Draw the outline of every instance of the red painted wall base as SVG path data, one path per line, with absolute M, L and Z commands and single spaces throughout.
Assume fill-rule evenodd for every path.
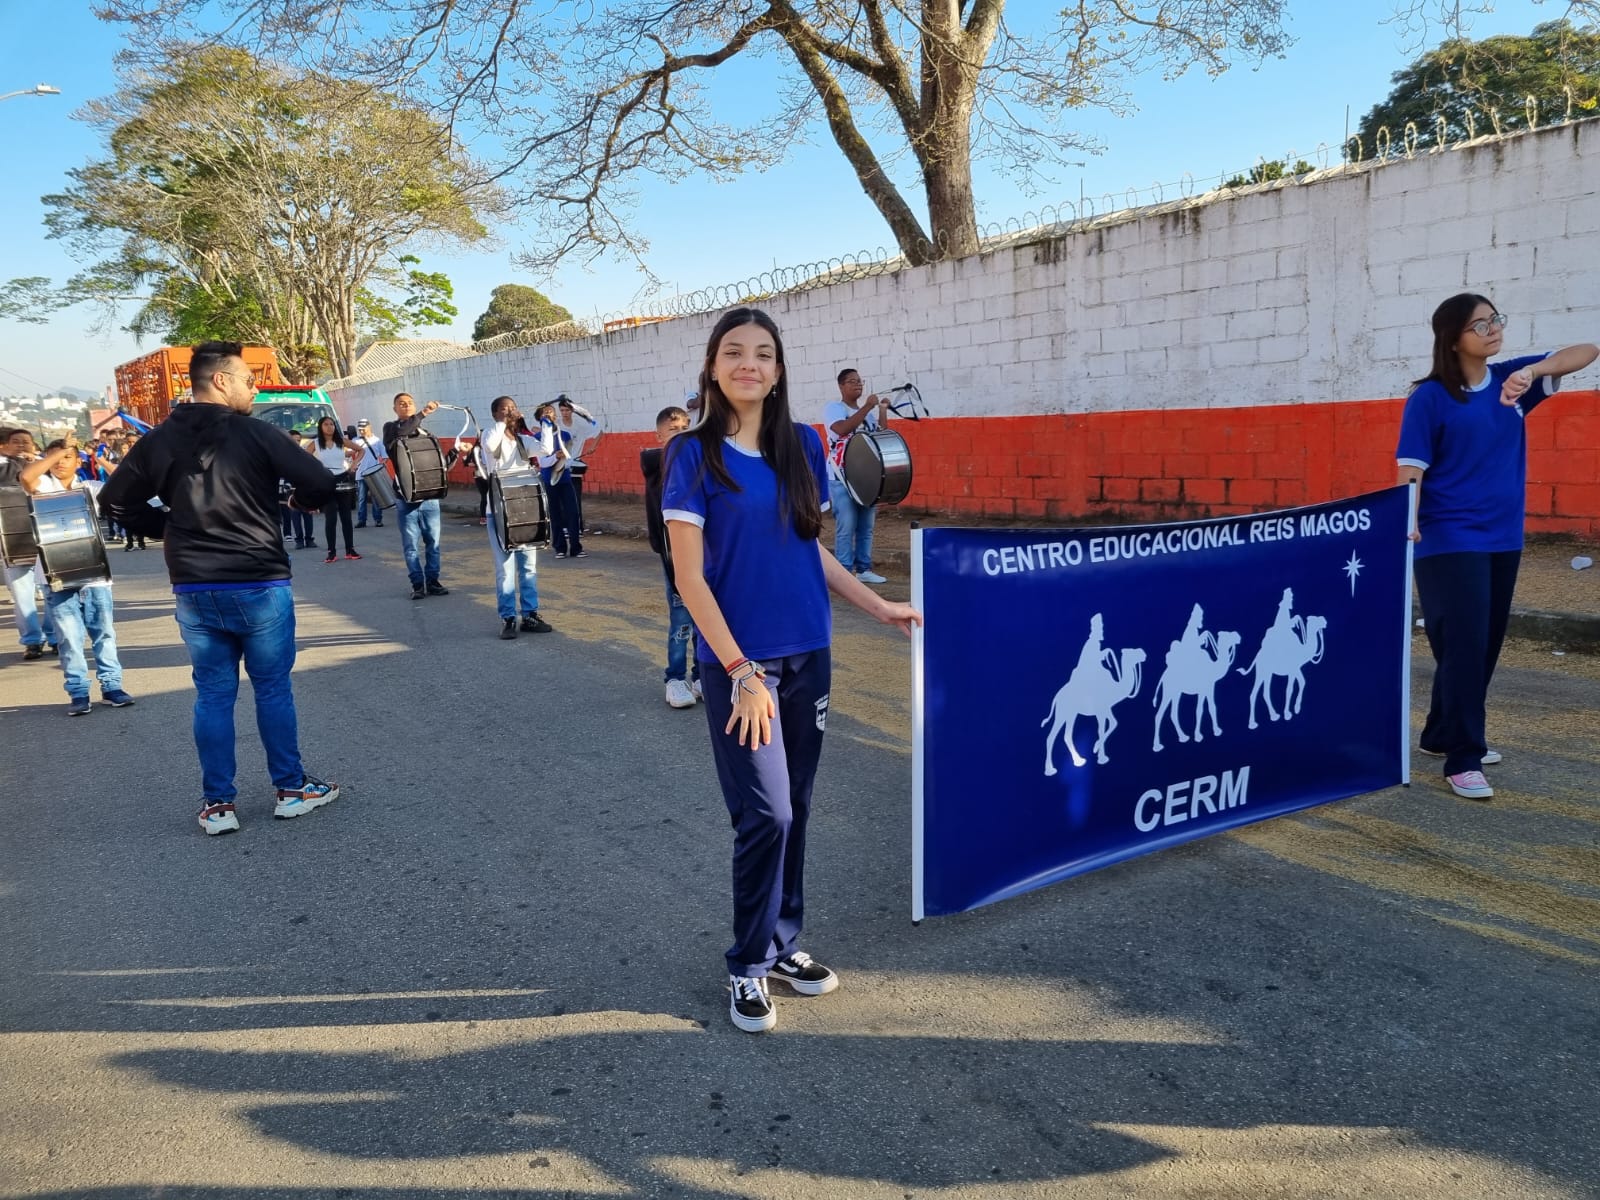
M 1164 520 L 1265 510 L 1330 500 L 1391 485 L 1396 477 L 1394 454 L 1403 400 L 1391 399 L 1210 409 L 1182 409 L 1000 418 L 952 418 L 894 423 L 912 450 L 914 485 L 902 507 L 909 511 L 1070 522 L 1096 518 Z M 1600 537 L 1600 392 L 1562 392 L 1529 417 L 1528 529 Z M 596 494 L 642 494 L 637 451 L 656 442 L 652 433 L 612 433 L 590 454 L 586 491 Z

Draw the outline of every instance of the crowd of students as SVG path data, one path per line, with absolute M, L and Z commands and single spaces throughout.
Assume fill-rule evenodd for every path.
M 661 558 L 667 610 L 666 701 L 677 709 L 704 703 L 716 774 L 733 828 L 733 943 L 725 953 L 730 1019 L 739 1030 L 765 1032 L 778 1021 L 768 981 L 812 997 L 838 988 L 839 975 L 803 950 L 805 839 L 831 696 L 832 594 L 909 635 L 922 615 L 871 590 L 871 507 L 843 518 L 842 444 L 888 414 L 850 368 L 838 374 L 841 399 L 825 416 L 829 445 L 791 415 L 781 333 L 764 311 L 740 307 L 723 314 L 710 333 L 690 411 L 668 405 L 655 418 L 656 447 L 641 454 L 650 544 Z M 289 673 L 294 662 L 294 610 L 285 540 L 315 544 L 300 517 L 322 510 L 331 563 L 337 517 L 350 559 L 354 480 L 377 468 L 439 408 L 400 393 L 380 439 L 324 421 L 308 456 L 264 423 L 247 419 L 254 389 L 235 343 L 208 343 L 193 350 L 194 404 L 182 407 L 114 464 L 64 441 L 35 456 L 14 431 L 0 431 L 0 484 L 18 481 L 27 489 L 102 488 L 101 512 L 131 537 L 163 535 L 180 630 L 195 669 L 194 735 L 202 770 L 199 824 L 208 835 L 237 831 L 233 714 L 241 661 L 251 677 L 279 818 L 300 816 L 338 798 L 339 786 L 304 771 Z M 1486 297 L 1465 293 L 1438 306 L 1433 367 L 1407 399 L 1397 455 L 1402 482 L 1419 483 L 1416 576 L 1437 668 L 1422 750 L 1441 756 L 1449 787 L 1474 800 L 1493 795 L 1481 767 L 1501 760 L 1484 742 L 1485 694 L 1502 642 L 1522 540 L 1527 416 L 1569 374 L 1595 361 L 1595 345 L 1494 362 L 1506 320 Z M 481 443 L 460 442 L 451 455 L 471 454 L 480 479 L 536 465 L 550 495 L 555 555 L 581 557 L 581 492 L 573 485 L 571 420 L 592 418 L 564 397 L 538 408 L 530 426 L 512 396 L 499 396 Z M 108 584 L 49 592 L 43 620 L 53 627 L 74 715 L 89 711 L 84 635 L 92 640 L 103 700 L 118 708 L 134 702 L 121 686 Z M 504 546 L 490 529 L 501 637 L 552 629 L 539 614 L 534 549 Z M 438 501 L 401 502 L 396 511 L 414 600 L 449 594 L 440 580 Z M 43 633 L 33 631 L 13 583 L 25 658 L 42 657 Z M 828 510 L 835 509 L 835 554 L 820 542 Z

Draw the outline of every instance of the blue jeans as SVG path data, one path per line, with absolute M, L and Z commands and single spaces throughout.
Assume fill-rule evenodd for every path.
M 117 653 L 111 588 L 102 586 L 88 586 L 64 591 L 49 590 L 46 595 L 47 606 L 59 637 L 59 654 L 66 692 L 71 698 L 87 697 L 91 689 L 83 644 L 86 631 L 91 638 L 96 662 L 96 674 L 102 694 L 120 689 L 122 684 L 122 671 Z
M 852 498 L 843 480 L 830 480 L 830 502 L 835 521 L 835 556 L 842 565 L 853 574 L 870 570 L 872 565 L 872 549 L 877 507 L 860 505 Z
M 370 504 L 374 524 L 379 527 L 383 525 L 382 515 L 384 510 L 374 500 L 370 500 L 367 484 L 363 478 L 357 477 L 357 495 L 356 518 L 359 523 L 364 524 L 368 522 L 368 509 Z
M 488 529 L 488 538 L 495 567 L 495 583 L 498 614 L 501 620 L 511 620 L 520 615 L 531 615 L 539 610 L 536 569 L 536 549 L 532 546 L 519 547 L 508 552 L 501 547 L 497 529 L 491 524 Z
M 396 510 L 406 568 L 413 588 L 421 587 L 428 583 L 438 583 L 440 571 L 440 508 L 438 499 L 430 499 L 414 505 L 397 498 Z M 424 549 L 419 551 L 419 539 Z
M 42 646 L 48 642 L 53 645 L 57 643 L 57 634 L 47 607 L 43 610 L 39 608 L 36 596 L 37 580 L 34 563 L 22 565 L 8 565 L 3 568 L 6 581 L 12 600 L 14 620 L 22 647 Z
M 694 628 L 691 617 L 676 589 L 675 582 L 663 561 L 666 594 L 669 611 L 669 627 L 667 643 L 667 663 L 663 681 L 699 679 L 698 660 L 691 661 L 694 648 Z
M 290 677 L 296 656 L 294 599 L 290 587 L 192 592 L 176 595 L 176 618 L 191 659 L 196 695 L 192 728 L 201 767 L 203 797 L 206 802 L 231 802 L 237 796 L 234 716 L 241 658 L 253 686 L 258 729 L 272 782 L 277 788 L 297 788 L 305 781 L 298 744 L 297 718 Z

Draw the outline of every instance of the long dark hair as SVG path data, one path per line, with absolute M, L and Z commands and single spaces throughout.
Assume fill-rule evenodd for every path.
M 1485 296 L 1473 293 L 1462 293 L 1453 296 L 1441 303 L 1432 314 L 1431 323 L 1434 336 L 1431 373 L 1413 382 L 1413 389 L 1427 382 L 1438 382 L 1457 401 L 1466 403 L 1465 382 L 1456 345 L 1478 305 L 1488 304 L 1494 310 L 1493 302 Z
M 318 449 L 330 448 L 330 443 L 324 440 L 323 427 L 324 422 L 331 422 L 333 426 L 332 446 L 344 448 L 344 438 L 335 418 L 325 417 L 319 420 L 317 428 L 316 439 Z
M 778 479 L 780 504 L 800 538 L 814 541 L 822 529 L 821 503 L 814 474 L 807 461 L 799 431 L 792 418 L 787 395 L 787 370 L 780 370 L 776 385 L 763 404 L 757 445 Z M 740 307 L 727 311 L 716 323 L 709 338 L 699 381 L 701 412 L 700 421 L 691 429 L 674 437 L 667 447 L 667 471 L 674 448 L 693 438 L 702 448 L 703 467 L 718 483 L 732 491 L 741 491 L 727 469 L 723 454 L 723 439 L 733 433 L 737 414 L 713 377 L 713 366 L 722 340 L 731 330 L 754 323 L 773 338 L 778 366 L 784 367 L 784 350 L 778 327 L 766 312 L 752 307 Z

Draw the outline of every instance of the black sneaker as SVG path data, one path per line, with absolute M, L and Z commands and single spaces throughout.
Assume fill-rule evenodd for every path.
M 426 584 L 426 591 L 429 596 L 443 596 L 449 594 L 449 590 L 436 581 L 433 581 Z
M 413 587 L 411 594 L 412 600 L 420 600 L 426 597 L 427 594 L 423 586 L 419 585 Z
M 513 640 L 517 638 L 518 634 L 518 624 L 517 619 L 513 617 L 504 620 L 502 629 L 499 636 L 502 640 Z
M 44 645 L 38 644 L 25 645 L 23 657 L 25 661 L 30 661 L 42 659 L 45 655 L 45 650 Z
M 537 612 L 522 616 L 520 627 L 523 632 L 540 633 L 553 631 L 553 627 L 542 619 Z
M 766 979 L 730 975 L 730 1017 L 734 1025 L 742 1031 L 756 1033 L 770 1030 L 776 1026 L 776 1015 L 769 996 Z
M 784 981 L 796 992 L 805 995 L 824 995 L 836 989 L 839 981 L 837 975 L 830 969 L 816 962 L 806 952 L 796 951 L 786 958 L 780 960 L 772 967 L 772 975 Z
M 93 709 L 88 695 L 70 697 L 70 703 L 66 714 L 73 716 L 88 715 Z

